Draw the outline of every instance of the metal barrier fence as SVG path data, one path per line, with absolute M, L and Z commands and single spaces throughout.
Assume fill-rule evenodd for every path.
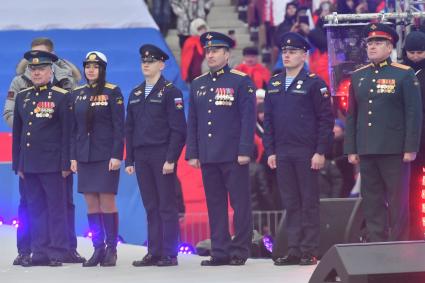
M 198 213 L 186 213 L 180 220 L 180 241 L 195 246 L 200 241 L 210 238 L 210 229 L 208 219 L 208 212 L 200 212 Z M 253 230 L 257 230 L 261 234 L 274 236 L 277 230 L 279 224 L 284 214 L 284 211 L 253 211 L 252 214 Z M 230 211 L 228 216 L 229 222 L 230 233 L 234 234 L 233 223 L 233 211 Z

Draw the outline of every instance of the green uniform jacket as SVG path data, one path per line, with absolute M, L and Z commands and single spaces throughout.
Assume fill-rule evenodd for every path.
M 348 112 L 346 123 L 346 132 L 344 150 L 346 154 L 357 154 L 361 155 L 378 154 L 402 154 L 406 152 L 418 152 L 420 139 L 422 119 L 420 87 L 414 72 L 410 67 L 393 62 L 389 58 L 379 64 L 370 64 L 355 71 L 352 75 L 350 89 Z

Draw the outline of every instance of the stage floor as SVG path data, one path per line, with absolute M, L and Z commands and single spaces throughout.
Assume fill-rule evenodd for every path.
M 77 264 L 67 264 L 62 267 L 34 267 L 26 268 L 19 266 L 13 266 L 12 262 L 16 255 L 16 243 L 15 236 L 16 230 L 11 226 L 1 225 L 0 230 L 0 282 L 9 283 L 33 282 L 52 283 L 84 282 L 121 283 L 133 282 L 160 283 L 166 282 L 179 283 L 195 282 L 210 283 L 223 283 L 227 282 L 256 283 L 261 282 L 272 283 L 276 282 L 301 283 L 307 283 L 316 266 L 310 266 L 304 267 L 300 266 L 280 267 L 274 266 L 271 260 L 257 259 L 249 259 L 245 266 L 200 267 L 200 261 L 205 258 L 194 255 L 179 255 L 179 266 L 173 267 L 133 267 L 131 264 L 133 260 L 142 258 L 146 252 L 146 247 L 122 244 L 118 248 L 118 262 L 116 267 L 103 268 L 99 267 L 91 268 L 83 268 Z M 91 242 L 83 238 L 78 238 L 78 251 L 88 258 L 92 251 Z

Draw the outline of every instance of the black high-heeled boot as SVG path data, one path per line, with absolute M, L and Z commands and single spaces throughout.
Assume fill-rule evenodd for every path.
M 105 230 L 106 236 L 106 253 L 104 258 L 100 265 L 105 267 L 114 266 L 116 265 L 117 257 L 117 252 L 118 228 L 118 213 L 104 213 L 103 216 Z
M 92 242 L 95 250 L 90 259 L 82 264 L 83 267 L 91 267 L 96 266 L 102 262 L 105 256 L 105 237 L 103 220 L 102 213 L 95 213 L 93 214 L 88 214 L 88 220 L 90 229 L 92 233 Z

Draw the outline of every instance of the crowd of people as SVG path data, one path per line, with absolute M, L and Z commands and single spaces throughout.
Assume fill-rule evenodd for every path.
M 25 53 L 10 87 L 3 115 L 13 131 L 13 169 L 19 177 L 20 202 L 19 217 L 22 223 L 17 233 L 18 256 L 12 264 L 26 266 L 46 265 L 60 266 L 64 263 L 81 263 L 84 267 L 116 265 L 119 215 L 115 202 L 123 153 L 126 145 L 125 172 L 136 175 L 148 223 L 148 253 L 140 260 L 133 261 L 134 266 L 178 266 L 177 251 L 179 233 L 176 176 L 177 161 L 185 145 L 185 158 L 190 166 L 201 170 L 208 211 L 212 246 L 210 259 L 201 261 L 201 266 L 244 265 L 249 256 L 252 237 L 252 210 L 286 210 L 286 226 L 288 237 L 288 254 L 273 259 L 275 265 L 313 265 L 317 263 L 320 228 L 319 198 L 348 197 L 354 187 L 356 170 L 360 179 L 368 241 L 409 240 L 409 213 L 409 202 L 410 186 L 415 186 L 425 160 L 422 115 L 424 80 L 422 74 L 425 58 L 425 33 L 413 31 L 406 37 L 404 65 L 391 61 L 390 55 L 399 37 L 393 28 L 380 23 L 369 23 L 365 29 L 366 50 L 370 64 L 354 71 L 351 80 L 347 120 L 336 119 L 326 76 L 306 68 L 315 35 L 322 36 L 320 24 L 306 34 L 299 17 L 290 25 L 288 16 L 273 38 L 281 53 L 282 68 L 274 75 L 260 62 L 258 48 L 254 46 L 243 49 L 243 62 L 232 69 L 229 65 L 231 50 L 237 42 L 231 36 L 208 30 L 206 21 L 198 17 L 190 23 L 193 36 L 182 40 L 182 48 L 194 48 L 188 56 L 195 64 L 205 60 L 209 70 L 201 75 L 197 65 L 186 64 L 183 76 L 190 85 L 188 117 L 185 113 L 182 92 L 162 76 L 168 54 L 152 44 L 142 45 L 139 50 L 144 81 L 130 92 L 126 106 L 119 86 L 108 82 L 106 77 L 107 55 L 97 51 L 89 51 L 82 61 L 84 85 L 76 86 L 82 76 L 73 64 L 55 55 L 52 40 L 38 37 L 31 44 L 31 50 Z M 74 223 L 75 208 L 72 198 L 73 173 L 78 173 L 77 191 L 83 194 L 86 201 L 94 251 L 88 261 L 78 254 Z M 234 236 L 229 235 L 228 200 L 234 211 Z M 301 11 L 300 2 L 287 4 L 286 13 L 295 15 Z M 346 1 L 347 7 L 360 10 L 369 7 L 363 2 Z M 332 9 L 322 3 L 316 23 Z M 174 10 L 184 1 L 170 1 Z M 413 237 L 422 237 L 421 232 L 412 229 Z M 316 45 L 318 52 L 327 50 Z M 203 1 L 187 1 L 193 4 Z

